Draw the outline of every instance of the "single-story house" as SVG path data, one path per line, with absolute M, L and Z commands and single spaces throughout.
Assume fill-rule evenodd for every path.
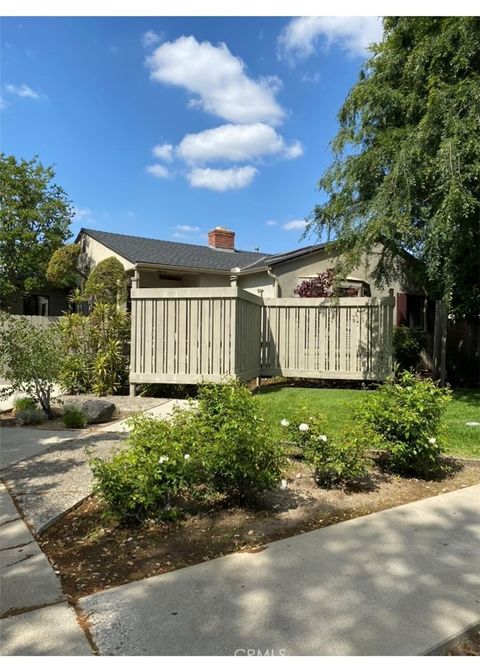
M 236 249 L 234 231 L 217 226 L 208 233 L 208 244 L 198 245 L 115 233 L 85 228 L 81 229 L 75 241 L 81 245 L 80 265 L 83 272 L 88 272 L 101 261 L 112 256 L 117 258 L 123 265 L 134 286 L 139 288 L 166 287 L 220 287 L 235 285 L 250 292 L 269 298 L 294 296 L 295 288 L 302 282 L 333 266 L 336 255 L 330 243 L 319 243 L 278 254 Z M 393 289 L 396 300 L 395 322 L 413 327 L 425 327 L 425 296 L 408 279 L 405 259 L 399 259 L 399 277 L 388 286 Z M 67 309 L 66 290 L 50 290 L 27 297 L 19 298 L 12 308 L 12 313 L 28 315 L 57 316 Z M 380 257 L 380 248 L 349 274 L 343 285 L 356 289 L 359 295 L 388 296 L 388 288 L 377 288 L 372 275 Z
M 80 258 L 82 268 L 87 271 L 106 258 L 114 256 L 122 263 L 134 286 L 139 288 L 166 287 L 220 287 L 235 285 L 247 291 L 267 297 L 293 297 L 295 288 L 302 282 L 333 266 L 336 256 L 329 243 L 320 243 L 278 254 L 269 254 L 257 251 L 244 251 L 236 248 L 234 231 L 221 227 L 217 227 L 208 232 L 208 245 L 198 245 L 140 237 L 82 228 L 76 240 L 82 247 Z M 396 324 L 408 324 L 413 327 L 423 327 L 424 296 L 421 291 L 413 286 L 407 275 L 405 259 L 399 259 L 399 278 L 384 289 L 376 287 L 372 274 L 380 258 L 380 248 L 348 275 L 344 285 L 355 289 L 361 295 L 382 297 L 388 295 L 389 288 L 393 288 L 396 299 Z

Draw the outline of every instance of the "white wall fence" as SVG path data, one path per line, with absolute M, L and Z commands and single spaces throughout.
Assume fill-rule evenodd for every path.
M 261 376 L 276 376 L 372 380 L 384 380 L 392 371 L 392 342 L 394 298 L 340 298 L 336 300 L 288 298 L 264 299 L 237 288 L 141 289 L 132 290 L 132 318 L 130 381 L 132 385 L 143 383 L 194 383 L 223 380 L 226 375 L 245 379 Z

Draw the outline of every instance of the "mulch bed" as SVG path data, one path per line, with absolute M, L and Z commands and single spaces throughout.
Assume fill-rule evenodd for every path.
M 65 591 L 73 600 L 100 590 L 205 561 L 236 551 L 254 551 L 273 541 L 385 509 L 472 485 L 480 482 L 480 461 L 468 461 L 452 476 L 437 482 L 403 478 L 377 470 L 365 481 L 354 487 L 328 490 L 319 488 L 312 478 L 310 470 L 300 461 L 293 461 L 288 473 L 288 489 L 267 492 L 256 505 L 241 507 L 226 503 L 220 499 L 193 505 L 185 503 L 182 519 L 176 523 L 164 524 L 152 521 L 136 527 L 120 527 L 116 521 L 103 515 L 103 506 L 95 496 L 89 498 L 42 534 L 39 543 L 58 573 Z

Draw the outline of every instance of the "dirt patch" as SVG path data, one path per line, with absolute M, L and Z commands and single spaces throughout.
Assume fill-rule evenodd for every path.
M 183 520 L 170 524 L 151 522 L 135 527 L 120 527 L 115 521 L 104 516 L 102 505 L 96 497 L 92 497 L 58 521 L 40 537 L 39 543 L 60 576 L 65 591 L 73 600 L 100 590 L 198 563 L 240 550 L 254 551 L 273 541 L 406 503 L 462 488 L 480 482 L 480 462 L 469 461 L 452 477 L 437 482 L 402 478 L 376 470 L 367 481 L 348 490 L 328 490 L 319 488 L 312 479 L 311 472 L 302 462 L 294 461 L 287 475 L 289 488 L 267 492 L 255 506 L 241 507 L 226 504 L 220 500 L 194 505 L 185 505 Z
M 455 646 L 449 650 L 446 654 L 450 656 L 480 656 L 480 627 L 475 633 L 461 641 Z

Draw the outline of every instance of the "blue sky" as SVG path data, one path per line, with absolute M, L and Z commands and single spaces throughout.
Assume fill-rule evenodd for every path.
M 358 75 L 368 44 L 382 35 L 379 21 L 376 17 L 272 18 L 21 18 L 2 19 L 2 66 L 1 99 L 2 150 L 19 158 L 30 158 L 37 153 L 44 164 L 55 164 L 57 182 L 66 190 L 77 211 L 72 227 L 74 234 L 83 226 L 123 233 L 203 244 L 207 230 L 220 224 L 235 230 L 237 248 L 277 252 L 299 247 L 303 221 L 320 197 L 315 184 L 330 160 L 328 143 L 336 133 L 336 113 Z

